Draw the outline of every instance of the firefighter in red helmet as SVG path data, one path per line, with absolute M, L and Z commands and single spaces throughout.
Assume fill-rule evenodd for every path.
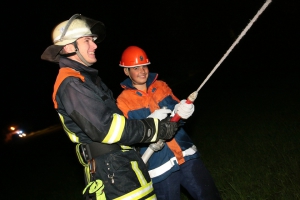
M 165 145 L 160 147 L 162 149 L 155 149 L 147 164 L 149 173 L 153 183 L 154 189 L 158 199 L 164 200 L 168 199 L 173 200 L 180 200 L 180 186 L 184 187 L 194 199 L 209 200 L 216 200 L 221 199 L 219 193 L 209 172 L 204 165 L 200 158 L 200 154 L 196 147 L 184 129 L 181 126 L 173 139 L 167 140 Z M 165 119 L 172 111 L 172 115 L 177 112 L 182 119 L 186 119 L 190 117 L 194 111 L 194 105 L 185 103 L 185 100 L 180 101 L 173 93 L 170 87 L 163 81 L 157 79 L 158 74 L 149 72 L 149 67 L 150 62 L 144 50 L 136 46 L 130 46 L 124 50 L 119 65 L 124 68 L 124 72 L 129 78 L 125 79 L 121 84 L 122 88 L 124 89 L 117 99 L 117 104 L 119 108 L 128 119 L 140 119 L 155 116 L 161 120 Z M 149 144 L 135 145 L 142 155 L 146 152 L 147 148 L 149 148 Z

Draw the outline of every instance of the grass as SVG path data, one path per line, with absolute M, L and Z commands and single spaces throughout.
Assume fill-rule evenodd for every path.
M 221 194 L 223 200 L 271 200 L 275 199 L 290 200 L 300 199 L 300 149 L 299 145 L 300 137 L 300 123 L 299 106 L 298 101 L 291 101 L 283 96 L 275 100 L 265 99 L 257 99 L 255 103 L 253 98 L 244 98 L 228 99 L 224 98 L 224 104 L 218 105 L 213 109 L 210 110 L 210 115 L 204 115 L 198 116 L 194 119 L 193 126 L 189 131 L 193 133 L 192 137 L 201 153 L 203 160 L 210 171 Z M 296 94 L 295 99 L 300 99 Z M 226 100 L 231 102 L 230 105 Z
M 208 136 L 200 143 L 200 151 L 205 153 L 203 158 L 208 167 L 211 171 L 217 185 L 224 200 L 226 199 L 300 199 L 300 176 L 299 171 L 300 151 L 298 143 L 299 139 L 299 133 L 291 131 L 284 134 L 281 130 L 276 129 L 270 130 L 263 126 L 265 124 L 261 123 L 261 130 L 250 128 L 245 131 L 230 129 L 232 130 L 224 130 L 219 137 Z M 201 145 L 205 142 L 215 146 L 216 150 L 212 151 L 211 147 L 207 147 L 207 145 Z

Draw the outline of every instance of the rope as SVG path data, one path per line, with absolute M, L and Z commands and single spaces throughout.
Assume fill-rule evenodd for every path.
M 267 7 L 271 2 L 273 0 L 267 0 L 257 13 L 249 23 L 244 29 L 235 41 L 223 56 L 210 73 L 205 79 L 196 91 L 197 92 L 199 91 L 212 75 L 217 69 L 220 65 L 225 59 L 236 45 L 237 44 L 238 44 L 241 39 L 251 27 L 256 20 L 257 20 L 260 15 Z

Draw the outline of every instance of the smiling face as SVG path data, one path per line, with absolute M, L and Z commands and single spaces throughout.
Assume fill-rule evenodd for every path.
M 142 66 L 138 66 L 129 68 L 124 68 L 124 73 L 131 78 L 133 86 L 140 90 L 145 90 L 146 88 L 146 82 L 148 78 L 149 72 L 147 64 Z
M 97 61 L 95 54 L 95 51 L 97 47 L 93 39 L 93 37 L 81 37 L 75 42 L 77 42 L 77 46 L 81 55 L 88 63 L 93 64 Z M 75 48 L 73 44 L 69 44 L 65 46 L 64 49 L 66 53 L 71 53 L 75 51 Z M 75 55 L 68 57 L 70 58 L 85 65 L 86 65 L 80 58 L 76 53 Z

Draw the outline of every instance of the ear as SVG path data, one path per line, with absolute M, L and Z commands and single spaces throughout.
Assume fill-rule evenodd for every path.
M 74 45 L 72 44 L 68 44 L 63 47 L 65 48 L 63 48 L 66 53 L 71 53 L 75 51 Z
M 126 76 L 129 76 L 129 69 L 128 68 L 124 68 L 124 72 Z

